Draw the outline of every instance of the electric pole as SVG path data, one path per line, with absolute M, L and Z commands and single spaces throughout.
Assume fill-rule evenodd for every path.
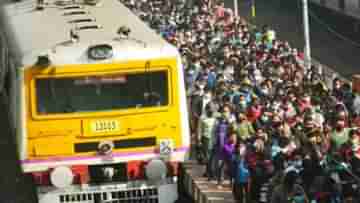
M 305 46 L 304 50 L 305 58 L 305 67 L 309 70 L 311 66 L 311 57 L 310 42 L 309 25 L 308 8 L 308 0 L 302 0 L 303 6 L 303 20 L 304 30 Z
M 238 0 L 234 0 L 234 11 L 235 17 L 238 17 Z

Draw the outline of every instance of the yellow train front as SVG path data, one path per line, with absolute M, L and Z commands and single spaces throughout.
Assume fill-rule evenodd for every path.
M 25 0 L 18 2 L 7 0 L 2 3 L 1 10 L 2 24 L 7 41 L 8 65 L 17 73 L 12 75 L 8 89 L 14 124 L 16 128 L 20 159 L 24 172 L 32 175 L 38 187 L 40 203 L 80 202 L 85 203 L 126 202 L 174 202 L 177 197 L 176 186 L 177 165 L 185 160 L 189 149 L 189 130 L 182 65 L 177 49 L 167 43 L 145 25 L 117 0 L 95 1 L 78 0 L 80 1 L 54 0 L 42 1 Z

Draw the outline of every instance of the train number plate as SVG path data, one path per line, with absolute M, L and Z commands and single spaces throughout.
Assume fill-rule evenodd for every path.
M 119 129 L 119 124 L 117 120 L 98 120 L 93 122 L 92 123 L 92 132 L 99 133 L 109 132 L 118 131 Z

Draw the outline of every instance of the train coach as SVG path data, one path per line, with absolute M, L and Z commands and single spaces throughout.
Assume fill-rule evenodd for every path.
M 16 134 L 17 145 L 21 166 L 24 173 L 32 177 L 37 188 L 39 203 L 53 203 L 72 202 L 87 203 L 126 202 L 154 202 L 169 203 L 177 200 L 176 181 L 178 165 L 187 158 L 190 142 L 183 69 L 178 51 L 147 26 L 136 16 L 117 0 L 5 0 L 0 3 L 1 33 L 1 91 L 7 91 L 11 118 Z

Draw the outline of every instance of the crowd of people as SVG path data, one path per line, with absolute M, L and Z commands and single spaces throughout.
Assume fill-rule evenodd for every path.
M 225 8 L 223 1 L 203 0 L 189 2 L 185 0 L 170 1 L 162 0 L 122 0 L 128 7 L 153 29 L 158 31 L 166 40 L 178 48 L 182 54 L 191 125 L 192 136 L 195 141 L 197 159 L 206 166 L 205 176 L 211 181 L 215 181 L 220 189 L 224 186 L 223 178 L 229 178 L 236 202 L 269 202 L 274 203 L 327 202 L 351 202 L 360 201 L 356 185 L 359 185 L 360 165 L 360 100 L 350 83 L 337 78 L 331 78 L 331 83 L 323 74 L 320 66 L 308 68 L 304 65 L 302 54 L 290 46 L 288 42 L 278 39 L 275 31 L 266 25 L 260 29 L 250 25 L 242 18 L 234 15 L 231 9 Z M 269 198 L 265 201 L 260 188 L 265 182 L 272 185 Z

